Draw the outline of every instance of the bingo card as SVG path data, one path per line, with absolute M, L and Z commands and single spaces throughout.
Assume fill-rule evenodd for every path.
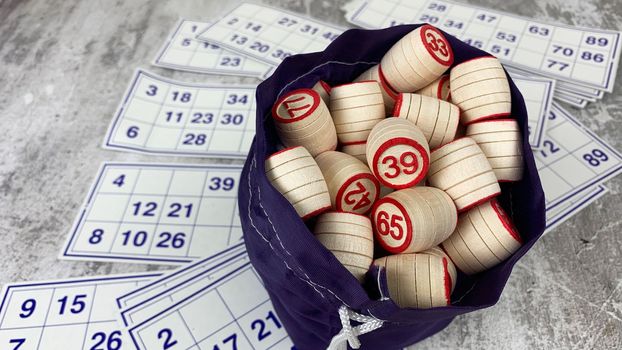
M 207 258 L 193 262 L 162 276 L 161 278 L 153 280 L 139 288 L 122 295 L 117 298 L 117 305 L 121 310 L 130 308 L 135 306 L 142 300 L 151 299 L 158 296 L 172 286 L 180 285 L 193 276 L 218 265 L 225 261 L 230 262 L 232 258 L 236 258 L 246 254 L 245 246 L 242 242 L 225 249 Z
M 550 210 L 560 205 L 582 191 L 599 184 L 606 180 L 619 174 L 622 169 L 622 157 L 618 152 L 580 123 L 557 103 L 553 103 L 546 131 L 541 150 L 533 152 L 545 195 L 547 210 Z
M 111 123 L 104 141 L 104 148 L 164 155 L 232 157 L 239 158 L 245 157 L 255 134 L 255 86 L 196 84 L 180 83 L 139 69 L 135 75 L 116 114 Z
M 441 1 L 435 0 L 369 0 L 361 3 L 359 8 L 349 13 L 347 18 L 350 22 L 365 28 L 382 28 L 407 23 L 427 22 L 459 38 L 468 44 L 489 52 L 507 63 L 535 71 L 554 78 L 606 91 L 612 92 L 620 54 L 620 32 L 616 31 L 582 28 L 559 24 L 551 24 L 510 14 L 446 0 Z
M 602 185 L 598 185 L 584 190 L 556 207 L 546 211 L 546 225 L 545 234 L 551 232 L 556 227 L 584 208 L 588 206 L 608 192 L 608 188 Z
M 208 24 L 206 29 L 198 35 L 196 39 L 217 43 L 218 45 L 263 61 L 275 66 L 287 57 L 296 54 L 321 51 L 343 32 L 342 28 L 283 10 L 257 4 L 243 3 L 217 21 Z
M 554 95 L 554 98 L 559 101 L 564 102 L 574 107 L 581 109 L 585 108 L 589 102 L 589 101 L 583 98 L 577 96 L 565 94 L 564 93 L 560 91 L 556 91 Z
M 166 349 L 175 347 L 181 349 L 260 349 L 291 350 L 295 349 L 274 310 L 267 293 L 249 262 L 232 270 L 223 277 L 164 309 L 154 313 L 148 318 L 127 328 L 137 349 Z
M 520 91 L 524 99 L 528 115 L 529 142 L 532 148 L 539 148 L 541 144 L 545 128 L 545 124 L 548 119 L 548 115 L 553 98 L 553 93 L 555 86 L 555 81 L 551 79 L 531 77 L 513 77 L 514 82 Z
M 143 321 L 155 313 L 166 308 L 225 276 L 232 271 L 247 264 L 249 260 L 244 249 L 239 248 L 237 252 L 216 260 L 203 260 L 193 266 L 183 268 L 177 276 L 173 276 L 155 281 L 147 288 L 140 288 L 130 294 L 118 299 L 118 303 L 124 303 L 129 305 L 121 308 L 120 317 L 121 324 L 128 327 Z
M 242 240 L 242 234 L 237 205 L 237 189 L 242 165 L 217 166 L 197 165 L 129 163 L 104 163 L 100 169 L 92 187 L 77 217 L 60 257 L 64 259 L 119 261 L 149 263 L 180 264 L 211 255 Z
M 201 73 L 224 74 L 264 78 L 272 71 L 272 66 L 267 64 L 221 48 L 217 45 L 207 42 L 202 42 L 195 39 L 196 35 L 204 30 L 208 23 L 180 19 L 166 42 L 154 60 L 153 65 L 166 68 Z
M 102 349 L 114 350 L 133 349 L 117 321 L 115 313 L 115 299 L 120 295 L 146 283 L 161 274 L 135 274 L 127 275 L 81 278 L 53 281 L 15 283 L 4 285 L 0 307 L 0 348 L 11 350 L 63 350 Z

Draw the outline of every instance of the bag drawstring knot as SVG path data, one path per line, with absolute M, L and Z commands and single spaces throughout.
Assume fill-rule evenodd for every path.
M 371 332 L 383 326 L 383 321 L 373 317 L 360 314 L 349 309 L 345 306 L 341 306 L 339 309 L 339 316 L 342 324 L 342 328 L 340 332 L 332 338 L 327 350 L 347 350 L 347 344 L 353 349 L 359 349 L 361 345 L 358 336 Z M 354 327 L 351 324 L 351 319 L 362 324 Z

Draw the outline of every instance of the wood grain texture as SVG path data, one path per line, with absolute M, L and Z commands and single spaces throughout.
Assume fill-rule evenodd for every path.
M 333 87 L 331 90 L 329 107 L 331 115 L 333 119 L 339 141 L 344 144 L 365 141 L 373 127 L 381 120 L 385 118 L 385 109 L 380 84 L 375 81 L 362 81 Z
M 453 141 L 431 152 L 430 167 L 428 174 L 428 181 L 430 185 L 443 190 L 452 198 L 459 212 L 465 211 L 474 206 L 499 194 L 501 190 L 496 177 L 484 153 L 474 140 L 468 137 L 464 137 Z
M 148 66 L 178 17 L 205 21 L 217 18 L 220 12 L 236 5 L 237 1 L 156 1 L 139 0 L 102 4 L 94 0 L 68 1 L 1 0 L 0 6 L 0 100 L 2 127 L 0 171 L 0 223 L 0 283 L 170 269 L 166 266 L 57 260 L 58 253 L 101 161 L 230 163 L 234 161 L 211 159 L 193 159 L 133 154 L 103 150 L 100 146 L 103 136 L 135 68 L 148 68 L 161 75 L 189 82 L 258 83 L 256 79 L 204 75 L 173 71 Z M 498 350 L 549 349 L 620 349 L 622 345 L 622 222 L 622 178 L 608 181 L 609 193 L 541 239 L 516 266 L 497 306 L 461 316 L 442 332 L 411 348 L 421 350 L 452 349 Z M 471 4 L 515 13 L 539 20 L 610 29 L 622 29 L 622 3 L 617 0 L 525 0 L 518 2 L 499 0 L 464 0 Z M 579 110 L 566 106 L 579 120 L 618 149 L 622 149 L 622 74 L 619 70 L 614 94 L 607 94 L 602 101 Z M 347 0 L 271 0 L 266 3 L 342 26 L 349 27 L 340 8 Z
M 353 81 L 355 82 L 372 80 L 379 83 L 381 87 L 381 91 L 385 107 L 385 113 L 387 116 L 391 114 L 395 103 L 396 93 L 390 89 L 387 83 L 379 73 L 379 65 L 375 65 L 370 68 L 364 72 Z
M 272 113 L 276 130 L 282 143 L 287 147 L 300 146 L 304 146 L 313 157 L 323 152 L 335 150 L 337 146 L 337 136 L 334 123 L 327 107 L 321 94 L 315 90 L 311 89 L 299 89 L 291 92 L 285 95 L 275 103 Z
M 511 221 L 496 201 L 492 200 L 475 207 L 460 215 L 456 229 L 447 240 L 441 244 L 458 269 L 469 275 L 478 273 L 487 270 L 510 257 L 522 245 L 522 241 Z
M 452 98 L 452 102 L 459 106 L 461 111 L 461 123 L 466 124 L 486 119 L 496 118 L 509 115 L 511 110 L 511 100 L 510 89 L 506 75 L 498 59 L 491 57 L 481 57 L 464 62 L 452 68 L 450 72 L 450 89 Z
M 458 107 L 450 103 L 437 98 L 418 94 L 404 93 L 400 93 L 396 107 L 393 112 L 393 117 L 403 118 L 412 122 L 419 127 L 426 137 L 429 145 L 430 149 L 434 149 L 454 140 L 459 121 L 460 112 Z
M 380 68 L 389 85 L 397 92 L 413 92 L 425 87 L 438 78 L 447 70 L 453 61 L 453 54 L 448 43 L 441 33 L 433 29 L 429 29 L 429 26 L 424 26 L 416 29 L 407 34 L 392 46 L 383 57 L 380 64 Z M 425 35 L 432 35 L 438 44 L 436 44 L 437 50 L 428 50 L 430 44 L 421 38 Z M 437 49 L 440 44 L 444 50 Z
M 376 241 L 381 244 L 383 248 L 393 254 L 422 252 L 439 244 L 449 237 L 456 227 L 457 219 L 457 212 L 452 200 L 446 193 L 436 188 L 430 187 L 418 186 L 393 192 L 378 201 L 374 207 L 371 214 Z
M 524 163 L 521 146 L 522 136 L 516 120 L 512 119 L 494 119 L 481 122 L 472 123 L 467 128 L 466 135 L 474 140 L 480 147 L 486 156 L 499 182 L 515 181 L 519 181 L 522 177 L 524 169 Z
M 360 281 L 362 281 L 372 262 L 374 247 L 372 227 L 371 222 L 368 217 L 352 213 L 338 212 L 328 212 L 319 216 L 313 230 L 315 236 L 326 248 L 332 252 L 335 256 L 344 266 L 349 271 Z
M 291 148 L 279 151 L 268 157 L 265 162 L 265 169 L 267 178 L 271 183 L 293 206 L 301 218 L 306 219 L 321 212 L 330 208 L 331 201 L 326 182 L 320 169 L 310 153 L 303 146 L 298 146 Z
M 392 300 L 402 308 L 415 308 L 424 309 L 448 305 L 451 286 L 450 277 L 447 267 L 448 262 L 444 258 L 434 254 L 415 253 L 386 256 L 375 260 L 373 265 L 385 267 L 386 272 L 388 289 Z
M 367 163 L 374 174 L 381 184 L 396 189 L 411 187 L 420 182 L 426 175 L 429 165 L 429 147 L 425 137 L 419 128 L 412 123 L 404 119 L 391 117 L 379 122 L 372 130 L 367 141 L 366 152 Z
M 378 199 L 380 192 L 379 183 L 365 164 L 353 156 L 341 152 L 331 151 L 327 151 L 317 156 L 316 161 L 327 183 L 333 209 L 338 211 L 342 211 L 360 214 L 366 214 L 371 208 L 374 202 Z

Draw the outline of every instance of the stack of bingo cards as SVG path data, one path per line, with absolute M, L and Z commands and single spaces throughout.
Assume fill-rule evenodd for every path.
M 273 185 L 292 205 L 298 214 L 310 227 L 319 241 L 361 282 L 372 264 L 386 269 L 389 293 L 400 307 L 427 308 L 449 305 L 458 270 L 468 275 L 479 273 L 504 261 L 521 246 L 522 240 L 510 219 L 495 199 L 501 192 L 499 182 L 520 181 L 523 174 L 522 138 L 519 126 L 510 113 L 512 102 L 507 76 L 499 61 L 491 56 L 476 58 L 453 66 L 454 55 L 450 44 L 439 30 L 430 25 L 423 25 L 400 39 L 384 56 L 378 65 L 371 67 L 350 83 L 331 87 L 321 80 L 312 87 L 291 91 L 277 100 L 272 110 L 273 121 L 284 148 L 265 159 L 266 175 Z M 459 136 L 459 123 L 463 130 Z

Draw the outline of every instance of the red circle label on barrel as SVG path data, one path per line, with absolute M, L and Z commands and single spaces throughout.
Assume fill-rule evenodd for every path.
M 336 196 L 336 209 L 340 211 L 350 212 L 360 214 L 365 214 L 370 210 L 373 204 L 379 197 L 379 183 L 372 174 L 366 173 L 362 173 L 351 177 L 340 187 Z
M 427 50 L 434 59 L 440 64 L 448 66 L 452 64 L 454 59 L 453 52 L 449 43 L 442 33 L 436 28 L 430 25 L 425 25 L 421 27 L 421 38 Z
M 429 164 L 429 157 L 424 147 L 412 139 L 406 138 L 395 138 L 387 141 L 380 146 L 374 155 L 372 163 L 373 172 L 382 184 L 391 188 L 400 189 L 413 186 L 423 179 L 426 174 Z
M 379 201 L 373 210 L 372 217 L 376 238 L 383 248 L 389 252 L 394 253 L 400 253 L 406 250 L 412 241 L 412 225 L 409 217 L 405 209 L 401 203 L 390 197 L 385 197 Z
M 281 123 L 289 123 L 301 120 L 312 114 L 318 107 L 320 100 L 320 96 L 316 91 L 309 89 L 299 89 L 289 93 L 280 98 L 274 106 L 272 113 L 274 118 Z

